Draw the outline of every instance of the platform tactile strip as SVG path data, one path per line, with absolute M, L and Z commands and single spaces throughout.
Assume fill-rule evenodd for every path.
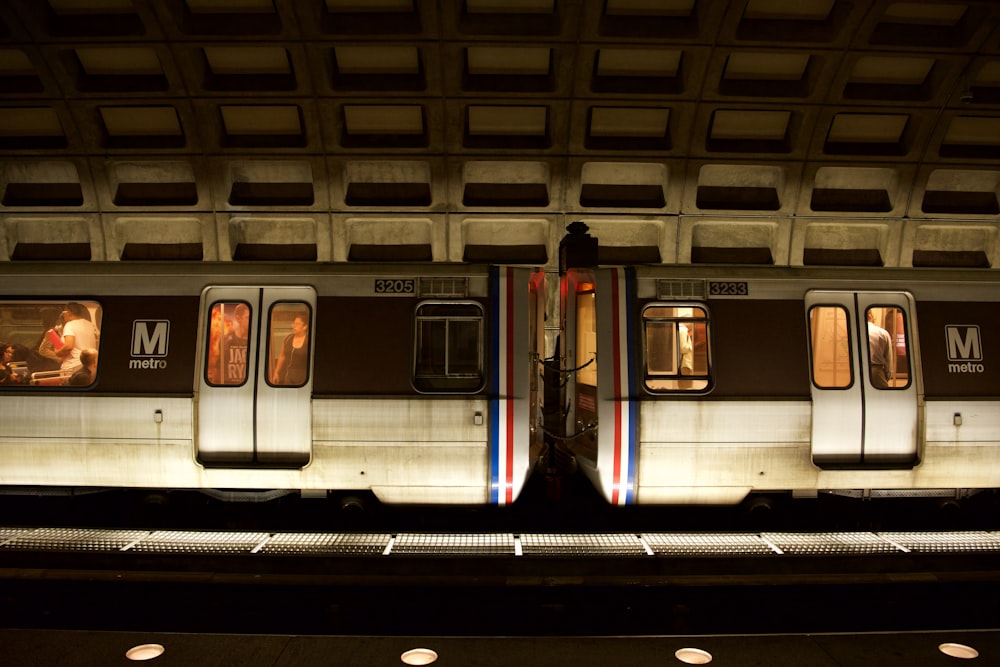
M 391 534 L 345 533 L 280 533 L 272 536 L 257 553 L 268 555 L 292 555 L 299 556 L 320 555 L 324 556 L 339 555 L 351 556 L 364 555 L 381 555 L 385 550 L 391 538 Z
M 0 548 L 1 548 L 11 541 L 18 537 L 37 530 L 37 528 L 11 527 L 0 527 Z
M 884 532 L 879 534 L 884 538 L 912 552 L 923 553 L 939 552 L 944 553 L 991 552 L 1000 551 L 1000 533 L 994 532 L 971 531 L 929 533 L 923 532 Z
M 139 552 L 164 553 L 193 553 L 220 554 L 249 553 L 269 537 L 267 533 L 192 531 L 157 531 L 133 545 L 132 550 Z
M 723 556 L 774 555 L 774 551 L 757 533 L 726 533 L 710 534 L 688 533 L 644 533 L 642 537 L 656 555 L 673 557 L 694 556 Z
M 513 556 L 515 552 L 514 534 L 506 533 L 459 534 L 427 533 L 405 533 L 396 536 L 390 554 L 395 555 L 427 555 L 446 556 L 450 555 L 473 556 Z
M 74 528 L 40 528 L 24 532 L 3 543 L 3 548 L 39 551 L 118 551 L 149 534 L 146 530 L 84 529 Z
M 841 555 L 864 555 L 897 553 L 901 552 L 894 544 L 872 533 L 856 532 L 841 532 L 837 533 L 762 533 L 762 538 L 779 549 L 786 555 L 806 555 L 810 556 Z
M 648 556 L 647 551 L 638 536 L 633 534 L 521 534 L 520 539 L 524 555 L 562 556 L 574 557 L 585 556 L 606 557 L 629 556 Z

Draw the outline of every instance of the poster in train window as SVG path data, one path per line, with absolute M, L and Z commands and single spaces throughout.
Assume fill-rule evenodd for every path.
M 645 338 L 645 383 L 648 390 L 656 392 L 689 391 L 705 391 L 709 386 L 710 381 L 708 331 L 708 315 L 704 308 L 693 306 L 657 306 L 647 307 L 643 312 L 643 322 Z
M 308 304 L 297 302 L 281 302 L 273 305 L 270 311 L 268 331 L 268 380 L 273 386 L 290 387 L 301 387 L 308 381 L 310 364 L 310 309 Z
M 850 347 L 847 312 L 844 307 L 832 306 L 815 306 L 809 310 L 812 377 L 815 386 L 822 389 L 845 389 L 853 385 L 853 368 Z
M 483 380 L 483 312 L 478 304 L 427 303 L 418 306 L 415 317 L 414 387 L 420 391 L 474 391 L 481 387 Z
M 0 387 L 84 387 L 92 385 L 97 376 L 103 310 L 100 305 L 94 301 L 46 302 L 18 302 L 0 303 Z
M 207 348 L 206 381 L 210 386 L 240 386 L 245 383 L 247 376 L 247 357 L 251 315 L 249 305 L 244 302 L 217 302 L 211 306 Z

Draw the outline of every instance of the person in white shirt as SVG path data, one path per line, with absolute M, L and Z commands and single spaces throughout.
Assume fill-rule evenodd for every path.
M 867 312 L 870 360 L 870 378 L 873 386 L 880 389 L 889 389 L 889 381 L 892 374 L 892 361 L 892 341 L 889 333 L 883 328 L 875 324 L 873 310 Z
M 83 365 L 79 358 L 83 349 L 97 348 L 97 332 L 88 309 L 83 304 L 73 302 L 68 304 L 63 314 L 64 324 L 62 333 L 63 345 L 56 353 L 62 358 L 61 371 L 75 371 L 80 369 Z

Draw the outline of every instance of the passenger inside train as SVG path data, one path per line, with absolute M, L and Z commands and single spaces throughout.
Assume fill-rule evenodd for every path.
M 78 302 L 62 303 L 17 301 L 0 304 L 0 338 L 13 350 L 10 362 L 5 362 L 7 381 L 0 384 L 21 386 L 70 387 L 89 386 L 96 375 L 97 354 L 100 344 L 100 323 L 103 309 L 95 302 Z M 71 384 L 70 379 L 79 371 L 85 370 L 87 363 L 83 357 L 86 350 L 93 351 L 92 369 L 86 374 L 90 379 L 85 383 L 83 374 Z
M 81 367 L 67 380 L 66 384 L 70 386 L 87 386 L 91 385 L 96 377 L 96 373 L 98 354 L 97 350 L 93 348 L 88 348 L 81 351 L 80 355 Z
M 709 387 L 709 373 L 707 347 L 708 318 L 705 309 L 698 307 L 682 307 L 652 306 L 644 310 L 643 317 L 647 353 L 646 366 L 646 388 L 653 392 L 688 391 L 703 391 Z
M 25 362 L 15 360 L 15 349 L 14 345 L 6 343 L 0 343 L 0 352 L 2 352 L 2 356 L 0 356 L 0 385 L 10 385 L 23 384 L 27 379 Z
M 875 323 L 874 309 L 869 308 L 867 312 L 867 323 L 870 363 L 870 377 L 872 385 L 879 389 L 887 389 L 894 370 L 895 355 L 891 354 L 892 346 L 890 335 L 886 330 Z
M 278 355 L 274 361 L 270 376 L 272 384 L 283 386 L 302 386 L 308 378 L 309 344 L 309 317 L 306 309 L 291 308 L 286 304 L 277 304 L 272 310 L 272 329 L 276 328 L 275 321 L 287 320 L 288 315 L 292 315 L 291 332 L 285 335 L 278 349 Z

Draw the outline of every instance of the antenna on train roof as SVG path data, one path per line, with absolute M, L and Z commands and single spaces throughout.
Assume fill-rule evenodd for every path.
M 564 274 L 569 268 L 581 268 L 596 267 L 598 263 L 598 239 L 588 233 L 589 228 L 583 221 L 574 221 L 567 226 L 567 233 L 561 241 L 559 246 L 560 274 Z

